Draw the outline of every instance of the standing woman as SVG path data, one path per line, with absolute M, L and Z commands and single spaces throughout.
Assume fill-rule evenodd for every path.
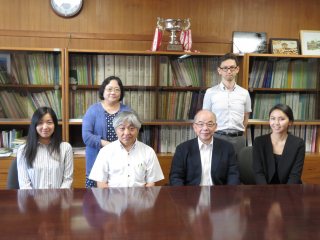
M 71 145 L 69 143 L 61 141 L 61 137 L 58 130 L 58 121 L 55 112 L 49 107 L 40 107 L 33 114 L 29 128 L 26 144 L 22 145 L 18 150 L 17 155 L 17 163 L 18 177 L 20 189 L 39 189 L 62 188 L 70 188 L 73 180 L 73 154 Z
M 96 182 L 92 180 L 88 179 L 89 174 L 97 156 L 100 149 L 109 143 L 117 140 L 117 136 L 113 127 L 113 120 L 116 115 L 120 112 L 125 111 L 132 111 L 129 107 L 121 103 L 124 97 L 124 88 L 120 78 L 114 76 L 110 76 L 104 80 L 99 89 L 99 97 L 101 100 L 101 102 L 96 103 L 89 107 L 86 113 L 83 118 L 82 127 L 82 137 L 84 142 L 86 146 L 86 188 L 96 187 Z
M 253 168 L 257 185 L 258 184 L 298 184 L 302 183 L 301 178 L 305 155 L 305 145 L 304 140 L 288 133 L 288 127 L 293 124 L 294 119 L 292 111 L 290 107 L 284 104 L 277 104 L 269 111 L 269 122 L 272 132 L 271 134 L 263 135 L 256 138 L 253 145 Z

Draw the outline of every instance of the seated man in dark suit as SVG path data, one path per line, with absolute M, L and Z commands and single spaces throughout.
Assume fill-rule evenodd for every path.
M 198 137 L 187 141 L 177 146 L 172 162 L 170 174 L 170 185 L 180 186 L 185 185 L 235 185 L 240 183 L 238 164 L 233 146 L 228 142 L 220 139 L 212 138 L 217 127 L 215 114 L 207 110 L 200 110 L 195 117 L 193 125 L 193 129 Z

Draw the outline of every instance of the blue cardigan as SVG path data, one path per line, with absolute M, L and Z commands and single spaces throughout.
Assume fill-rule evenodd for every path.
M 105 115 L 105 111 L 100 102 L 94 104 L 89 107 L 83 118 L 82 125 L 82 139 L 86 146 L 86 175 L 88 176 L 94 163 L 99 151 L 101 147 L 101 139 L 106 139 L 107 135 L 107 129 Z M 132 111 L 129 107 L 121 103 L 119 112 L 126 111 Z

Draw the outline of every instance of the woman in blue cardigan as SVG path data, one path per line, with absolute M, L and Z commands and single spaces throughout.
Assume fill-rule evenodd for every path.
M 88 178 L 89 175 L 98 153 L 101 148 L 111 142 L 117 140 L 117 136 L 114 129 L 112 125 L 114 117 L 120 112 L 125 111 L 132 111 L 129 107 L 121 103 L 121 102 L 124 97 L 124 88 L 120 78 L 114 76 L 110 76 L 104 80 L 99 89 L 99 97 L 101 101 L 90 106 L 87 111 L 83 118 L 82 127 L 82 137 L 86 147 L 86 188 L 96 187 L 96 182 L 89 179 Z
M 305 144 L 304 140 L 288 133 L 288 129 L 294 120 L 293 113 L 290 107 L 284 104 L 278 104 L 272 108 L 269 113 L 269 122 L 272 132 L 271 134 L 263 135 L 256 138 L 253 145 L 253 168 L 257 185 L 258 184 L 298 184 L 302 183 L 301 178 L 305 155 Z

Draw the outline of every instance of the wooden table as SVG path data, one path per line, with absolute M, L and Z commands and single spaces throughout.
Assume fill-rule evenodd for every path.
M 243 186 L 182 187 L 122 188 L 98 189 L 88 190 L 84 189 L 64 190 L 0 190 L 0 210 L 1 214 L 0 239 L 135 239 L 140 240 L 175 239 L 225 239 L 247 239 L 317 239 L 320 235 L 320 185 Z

